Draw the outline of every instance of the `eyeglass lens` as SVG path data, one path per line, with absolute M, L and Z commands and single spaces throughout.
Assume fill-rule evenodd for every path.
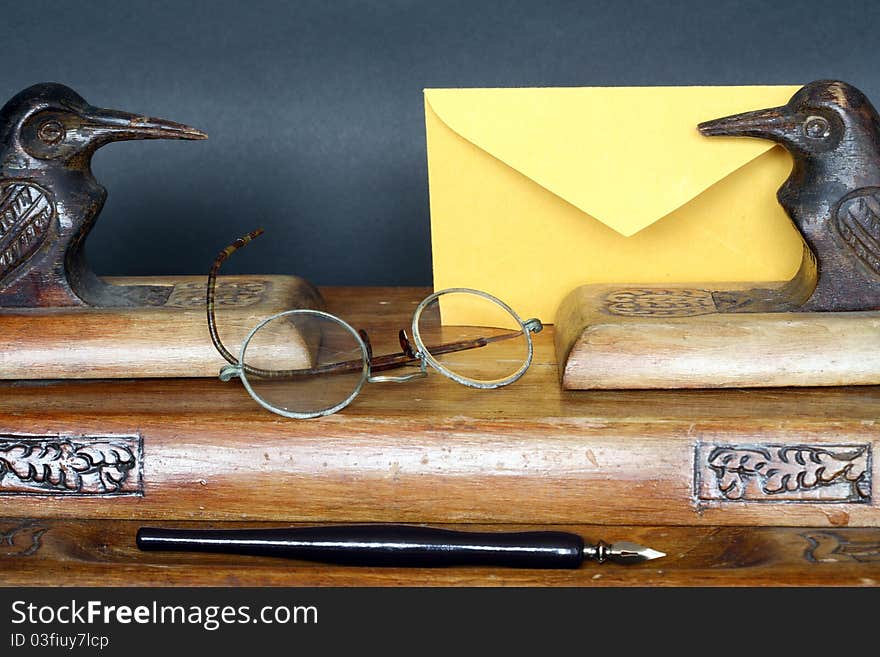
M 360 342 L 348 327 L 338 320 L 311 311 L 299 311 L 283 314 L 271 319 L 256 330 L 243 349 L 242 360 L 245 367 L 244 378 L 254 394 L 272 407 L 291 413 L 312 414 L 331 409 L 350 398 L 362 383 L 364 376 L 364 355 Z
M 445 368 L 459 377 L 480 383 L 486 384 L 506 379 L 519 371 L 528 357 L 528 340 L 518 319 L 498 303 L 477 294 L 465 292 L 449 292 L 439 296 L 425 307 L 418 319 L 417 325 L 421 340 L 432 357 Z M 469 349 L 454 349 L 457 343 L 477 342 L 483 346 Z M 434 345 L 444 345 L 440 349 Z

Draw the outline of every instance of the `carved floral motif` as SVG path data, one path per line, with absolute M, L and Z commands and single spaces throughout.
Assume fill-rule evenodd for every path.
M 730 446 L 699 444 L 696 451 L 696 477 L 697 497 L 704 500 L 751 501 L 794 501 L 869 502 L 871 493 L 870 449 L 868 445 L 736 445 Z
M 142 495 L 141 460 L 141 439 L 137 436 L 87 436 L 77 437 L 1 435 L 0 440 L 0 495 L 11 494 Z

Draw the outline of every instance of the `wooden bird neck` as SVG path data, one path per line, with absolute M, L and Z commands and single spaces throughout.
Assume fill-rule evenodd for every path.
M 818 280 L 813 293 L 798 310 L 803 311 L 848 311 L 880 309 L 880 278 L 866 261 L 847 245 L 835 221 L 841 202 L 855 190 L 880 187 L 880 167 L 866 161 L 861 167 L 845 166 L 834 158 L 829 157 L 818 160 L 796 160 L 791 175 L 779 190 L 778 199 L 818 262 Z

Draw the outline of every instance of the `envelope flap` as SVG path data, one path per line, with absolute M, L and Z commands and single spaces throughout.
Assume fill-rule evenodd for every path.
M 799 86 L 729 86 L 725 87 L 614 87 L 471 89 L 425 89 L 426 100 L 433 112 L 453 131 L 568 202 L 627 237 L 656 222 L 726 176 L 774 147 L 771 141 L 745 138 L 706 138 L 695 129 L 699 122 L 735 113 L 785 104 Z

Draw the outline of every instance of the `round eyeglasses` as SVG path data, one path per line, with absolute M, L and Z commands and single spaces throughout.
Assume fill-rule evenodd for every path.
M 214 307 L 216 276 L 222 263 L 234 252 L 261 234 L 261 229 L 239 239 L 220 253 L 208 275 L 207 308 L 209 331 L 215 347 L 230 364 L 221 370 L 220 379 L 226 381 L 238 376 L 253 399 L 268 410 L 286 417 L 305 419 L 329 415 L 346 407 L 354 400 L 366 382 L 403 382 L 426 376 L 428 366 L 457 382 L 473 388 L 493 389 L 515 382 L 529 369 L 533 354 L 532 334 L 544 328 L 538 319 L 522 320 L 508 305 L 488 293 L 468 288 L 452 288 L 432 293 L 417 306 L 411 321 L 411 341 L 405 330 L 399 331 L 400 352 L 374 357 L 368 335 L 332 314 L 312 309 L 288 310 L 268 317 L 255 326 L 243 341 L 238 359 L 221 343 L 217 329 Z M 441 324 L 441 308 L 451 316 L 479 317 L 481 326 Z M 379 374 L 406 366 L 417 366 L 417 371 L 401 375 Z

